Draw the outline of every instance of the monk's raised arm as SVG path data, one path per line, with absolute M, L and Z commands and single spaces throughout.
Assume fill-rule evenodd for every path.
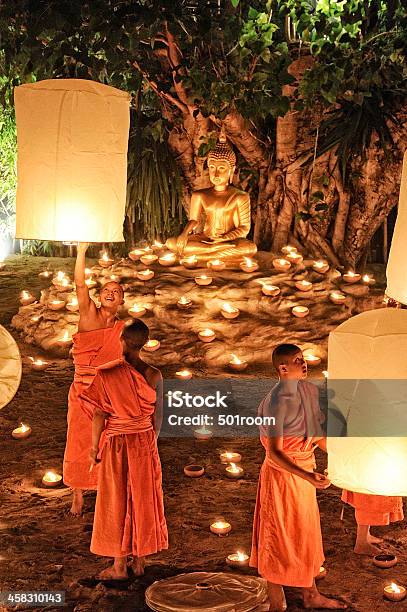
M 88 243 L 79 243 L 77 249 L 77 256 L 75 266 L 74 277 L 80 315 L 87 315 L 90 309 L 94 304 L 90 297 L 88 288 L 85 282 L 86 252 L 89 245 Z

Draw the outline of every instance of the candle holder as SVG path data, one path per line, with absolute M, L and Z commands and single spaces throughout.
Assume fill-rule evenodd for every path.
M 195 464 L 191 464 L 184 467 L 184 474 L 189 477 L 192 478 L 196 478 L 200 477 L 204 474 L 205 470 L 203 466 Z
M 321 580 L 326 577 L 327 573 L 327 571 L 325 567 L 323 566 L 321 566 L 319 570 L 319 572 L 317 576 L 315 576 L 315 579 L 316 581 Z
M 35 302 L 36 298 L 30 293 L 25 290 L 21 292 L 20 297 L 20 301 L 21 305 L 26 306 L 31 304 Z
M 303 353 L 304 358 L 308 366 L 314 367 L 319 365 L 321 362 L 321 358 L 318 356 L 312 353 Z
M 286 254 L 286 258 L 291 264 L 298 265 L 302 263 L 303 261 L 303 256 L 299 253 L 295 251 L 292 251 Z
M 158 260 L 158 256 L 156 254 L 152 253 L 144 253 L 144 254 L 140 256 L 140 261 L 145 265 L 149 265 L 154 263 Z
M 207 263 L 207 267 L 212 270 L 216 271 L 220 271 L 224 270 L 226 266 L 225 262 L 219 259 L 209 259 Z
M 310 282 L 306 280 L 300 280 L 295 283 L 295 288 L 296 286 L 297 290 L 305 292 L 311 291 L 313 288 L 313 284 Z
M 137 261 L 139 260 L 141 256 L 146 254 L 146 250 L 144 249 L 134 249 L 128 253 L 129 257 L 132 261 Z
M 150 339 L 152 340 L 148 340 L 148 342 L 144 344 L 143 349 L 144 350 L 148 352 L 154 352 L 160 348 L 160 343 L 159 341 L 155 339 Z
M 35 371 L 42 371 L 46 370 L 49 366 L 49 362 L 39 359 L 35 359 L 31 357 L 30 358 L 31 362 L 32 361 L 31 365 L 31 369 Z
M 373 557 L 373 564 L 378 567 L 381 568 L 386 569 L 394 566 L 397 564 L 398 560 L 396 555 L 387 553 L 382 553 Z
M 241 460 L 241 454 L 234 452 L 226 451 L 222 453 L 221 452 L 220 457 L 221 463 L 226 464 L 232 463 L 236 464 L 240 462 Z
M 67 348 L 72 345 L 73 339 L 69 335 L 68 331 L 66 330 L 61 338 L 57 339 L 56 344 L 61 348 Z
M 266 283 L 262 283 L 262 293 L 267 296 L 275 297 L 280 294 L 280 288 L 274 285 Z
M 93 278 L 89 278 L 85 280 L 85 284 L 87 285 L 88 289 L 91 289 L 96 287 L 98 283 Z
M 349 271 L 344 274 L 343 273 L 343 278 L 344 282 L 351 284 L 359 282 L 361 278 L 361 275 L 352 271 Z
M 39 273 L 38 276 L 42 278 L 49 278 L 52 274 L 53 273 L 49 270 L 46 270 Z
M 192 372 L 186 369 L 185 369 L 175 372 L 175 375 L 177 379 L 184 380 L 190 380 L 192 377 Z
M 151 247 L 151 248 L 154 252 L 162 250 L 164 248 L 164 244 L 157 240 L 155 240 Z
M 16 439 L 23 439 L 27 438 L 31 435 L 32 431 L 31 427 L 22 423 L 21 423 L 19 427 L 15 428 L 12 432 L 12 437 Z
M 177 302 L 177 307 L 180 309 L 188 309 L 192 307 L 193 303 L 191 299 L 186 296 L 182 296 Z
M 106 251 L 98 261 L 98 263 L 101 267 L 106 268 L 108 268 L 112 266 L 114 262 L 114 260 L 108 256 Z
M 313 262 L 312 267 L 313 270 L 320 273 L 321 274 L 325 274 L 329 269 L 329 263 L 323 260 L 318 260 Z
M 203 342 L 208 343 L 212 342 L 216 337 L 216 335 L 214 331 L 208 328 L 205 329 L 200 331 L 199 330 L 198 335 L 199 339 Z
M 242 261 L 239 265 L 239 266 L 243 272 L 248 273 L 252 273 L 258 270 L 259 266 L 257 262 L 249 258 L 245 257 L 244 257 Z
M 375 282 L 376 282 L 374 278 L 367 274 L 365 274 L 364 276 L 363 274 L 362 281 L 363 283 L 370 286 L 375 284 Z
M 396 602 L 404 600 L 406 596 L 406 588 L 393 582 L 389 585 L 384 587 L 383 593 L 385 598 L 391 601 L 396 601 Z
M 52 300 L 48 302 L 47 307 L 51 310 L 55 311 L 59 311 L 65 308 L 66 302 L 63 300 Z
M 277 271 L 282 272 L 287 272 L 291 267 L 291 262 L 286 259 L 282 258 L 277 258 L 272 260 L 274 261 L 272 262 L 273 266 Z
M 247 566 L 248 566 L 249 560 L 249 556 L 246 554 L 242 552 L 238 551 L 239 552 L 233 553 L 231 554 L 226 557 L 226 562 L 230 567 L 237 568 L 241 568 Z
M 174 253 L 170 252 L 162 256 L 158 259 L 160 265 L 165 266 L 171 266 L 176 264 L 176 256 Z
M 232 358 L 229 362 L 229 367 L 233 370 L 238 371 L 242 371 L 246 369 L 248 365 L 247 361 L 244 360 L 240 360 L 236 355 L 232 354 Z
M 227 522 L 222 520 L 217 520 L 219 521 L 216 521 L 210 525 L 210 531 L 215 534 L 219 536 L 225 536 L 230 532 L 232 528 L 230 523 Z
M 141 305 L 136 304 L 129 308 L 128 310 L 128 314 L 134 318 L 140 318 L 145 315 L 147 311 L 145 307 Z
M 296 252 L 297 252 L 297 248 L 293 246 L 289 245 L 285 245 L 287 246 L 282 247 L 281 252 L 286 255 L 289 253 Z
M 244 469 L 242 467 L 238 466 L 234 463 L 231 463 L 230 466 L 226 467 L 226 474 L 228 478 L 235 479 L 240 479 L 244 473 Z
M 184 268 L 189 269 L 193 269 L 197 267 L 198 263 L 198 258 L 193 255 L 191 256 L 180 259 L 180 263 Z
M 309 309 L 305 306 L 296 306 L 294 307 L 293 307 L 291 312 L 295 317 L 302 318 L 306 317 L 309 313 Z
M 151 269 L 147 269 L 145 270 L 141 270 L 136 272 L 136 277 L 138 280 L 145 281 L 151 280 L 155 275 L 154 271 L 150 270 Z
M 212 283 L 212 277 L 204 274 L 195 277 L 195 283 L 200 286 L 206 286 Z
M 329 297 L 330 301 L 335 304 L 340 305 L 342 305 L 346 300 L 346 295 L 341 292 L 337 291 L 332 291 L 334 292 L 330 292 Z
M 208 440 L 213 437 L 213 432 L 205 427 L 204 425 L 200 428 L 193 431 L 194 436 L 197 440 L 204 441 Z
M 71 312 L 75 312 L 78 311 L 79 307 L 77 298 L 72 298 L 71 300 L 66 303 L 66 309 Z
M 229 319 L 234 319 L 238 317 L 240 313 L 240 311 L 238 308 L 234 307 L 227 302 L 222 305 L 221 312 L 224 318 Z
M 48 488 L 54 488 L 60 485 L 62 481 L 62 476 L 52 471 L 47 471 L 44 475 L 42 479 L 42 485 L 43 485 Z

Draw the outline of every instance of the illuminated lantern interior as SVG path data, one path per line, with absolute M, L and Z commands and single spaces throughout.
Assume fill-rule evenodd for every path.
M 22 369 L 21 359 L 18 347 L 12 336 L 4 327 L 0 326 L 0 408 L 6 406 L 14 396 L 20 384 Z

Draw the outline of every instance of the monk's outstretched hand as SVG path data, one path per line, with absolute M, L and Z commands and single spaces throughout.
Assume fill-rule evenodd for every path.
M 329 479 L 323 474 L 317 473 L 319 472 L 311 472 L 313 473 L 309 473 L 309 477 L 307 479 L 315 488 L 320 489 L 324 489 L 329 487 L 331 483 Z
M 97 458 L 98 453 L 98 449 L 93 449 L 93 447 L 90 451 L 89 457 L 90 461 L 90 467 L 89 471 L 91 472 L 93 469 L 101 460 Z

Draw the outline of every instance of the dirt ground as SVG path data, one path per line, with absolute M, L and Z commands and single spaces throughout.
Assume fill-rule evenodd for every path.
M 94 580 L 94 576 L 106 566 L 106 559 L 96 557 L 89 552 L 95 494 L 87 493 L 85 500 L 85 514 L 79 519 L 67 517 L 71 496 L 68 489 L 46 490 L 40 487 L 41 476 L 48 468 L 61 472 L 65 441 L 67 396 L 73 373 L 72 360 L 51 358 L 52 366 L 45 372 L 33 372 L 24 359 L 30 355 L 41 355 L 41 351 L 23 343 L 9 325 L 17 310 L 18 294 L 22 289 L 39 290 L 48 284 L 37 275 L 49 262 L 51 269 L 73 269 L 73 261 L 15 256 L 8 260 L 6 269 L 0 273 L 0 323 L 12 332 L 18 343 L 24 360 L 24 368 L 21 386 L 12 402 L 0 412 L 0 542 L 0 591 L 62 590 L 66 592 L 66 611 L 148 611 L 144 601 L 144 592 L 147 586 L 156 580 L 183 572 L 199 571 L 233 571 L 225 564 L 225 557 L 238 549 L 250 550 L 251 530 L 259 469 L 263 458 L 262 448 L 257 439 L 223 440 L 219 438 L 204 442 L 191 439 L 176 440 L 162 439 L 159 444 L 162 463 L 166 513 L 170 537 L 170 549 L 149 559 L 145 576 L 134 581 L 127 590 L 110 589 Z M 385 538 L 382 548 L 396 552 L 400 562 L 391 570 L 381 570 L 373 566 L 370 558 L 357 556 L 352 552 L 355 530 L 353 511 L 347 507 L 341 522 L 340 490 L 333 487 L 318 494 L 328 575 L 319 585 L 324 594 L 341 595 L 352 610 L 382 612 L 389 610 L 407 610 L 406 601 L 397 604 L 383 600 L 383 586 L 393 580 L 407 584 L 406 522 L 385 528 L 376 528 L 373 532 Z M 237 481 L 225 479 L 218 453 L 226 448 L 242 452 L 245 477 Z M 222 539 L 210 533 L 209 524 L 221 514 L 234 526 L 229 536 Z M 10 433 L 20 419 L 29 422 L 34 432 L 28 440 L 14 440 Z M 196 480 L 184 477 L 183 466 L 194 461 L 206 466 L 206 475 Z M 293 612 L 301 610 L 298 590 L 287 589 L 288 610 Z M 324 469 L 324 457 L 318 456 L 319 468 Z M 58 608 L 34 608 L 52 610 Z

